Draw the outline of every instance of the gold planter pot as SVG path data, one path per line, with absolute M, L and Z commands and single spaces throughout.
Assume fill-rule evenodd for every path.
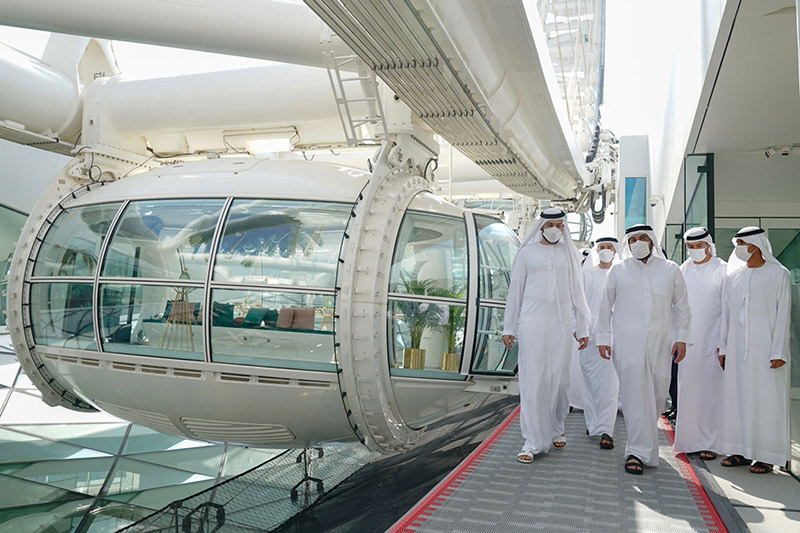
M 404 351 L 403 364 L 403 368 L 408 369 L 424 369 L 425 365 L 425 349 L 413 348 L 405 348 Z
M 446 371 L 450 371 L 457 372 L 460 370 L 460 354 L 456 353 L 442 353 L 442 362 L 441 369 Z

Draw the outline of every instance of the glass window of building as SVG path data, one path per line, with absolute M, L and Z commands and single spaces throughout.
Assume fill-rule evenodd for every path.
M 68 209 L 59 214 L 46 234 L 36 259 L 33 276 L 83 276 L 90 277 L 94 276 L 99 257 L 100 250 L 111 223 L 121 204 L 114 204 L 93 205 Z
M 463 218 L 408 211 L 404 217 L 399 233 L 392 263 L 389 291 L 393 293 L 424 295 L 461 299 L 466 299 L 467 271 L 467 253 L 465 224 Z
M 466 321 L 466 291 L 468 278 L 466 232 L 464 218 L 408 211 L 400 227 L 391 270 L 389 291 L 395 294 L 389 303 L 388 314 L 389 360 L 391 375 L 446 379 L 463 379 L 460 370 Z
M 270 292 L 262 290 L 230 290 L 216 289 L 212 292 L 211 321 L 211 349 L 213 362 L 312 370 L 335 371 L 333 330 L 334 324 L 333 295 Z
M 37 345 L 41 345 L 88 350 L 96 350 L 92 303 L 93 283 L 33 283 L 31 287 L 30 310 L 34 340 Z
M 344 230 L 350 215 L 351 206 L 343 204 L 319 202 L 272 200 L 239 199 L 233 202 L 215 260 L 214 281 L 264 285 L 283 285 L 309 287 L 334 287 L 339 253 Z
M 225 199 L 177 199 L 173 200 L 153 200 L 130 202 L 112 234 L 102 271 L 102 276 L 109 277 L 205 280 L 211 243 Z
M 493 218 L 481 215 L 475 215 L 475 222 L 478 235 L 479 263 L 479 295 L 481 299 L 504 301 L 506 300 L 510 283 L 511 268 L 515 257 L 520 245 L 518 237 L 508 226 Z
M 101 339 L 104 351 L 124 354 L 204 361 L 202 314 L 203 288 L 188 286 L 103 284 L 100 288 L 100 321 Z

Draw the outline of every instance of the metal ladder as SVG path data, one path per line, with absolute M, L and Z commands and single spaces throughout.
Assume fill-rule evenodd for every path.
M 337 56 L 332 52 L 324 52 L 323 57 L 337 106 L 338 111 L 348 146 L 357 146 L 378 145 L 388 138 L 388 131 L 385 119 L 375 72 L 367 67 L 365 63 L 356 55 Z M 348 98 L 346 86 L 356 81 L 361 84 L 363 96 L 359 98 Z M 342 70 L 349 65 L 355 65 L 357 71 L 353 72 Z M 364 112 L 357 112 L 353 105 L 358 104 Z M 384 137 L 379 137 L 376 131 L 378 126 Z M 371 133 L 365 126 L 376 126 Z

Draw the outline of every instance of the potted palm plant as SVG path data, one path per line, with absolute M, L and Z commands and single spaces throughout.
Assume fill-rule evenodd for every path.
M 410 342 L 411 346 L 404 349 L 403 362 L 403 368 L 410 369 L 424 369 L 426 352 L 421 347 L 422 338 L 426 330 L 438 326 L 442 313 L 438 305 L 421 302 L 409 301 L 396 301 L 397 307 L 408 326 L 410 333 Z M 401 273 L 401 284 L 406 294 L 423 295 L 432 295 L 438 288 L 437 282 L 430 279 L 419 279 L 419 273 L 424 263 L 417 263 L 410 273 L 405 271 Z
M 466 306 L 448 306 L 449 311 L 447 321 L 443 323 L 440 322 L 436 327 L 445 337 L 447 341 L 447 351 L 442 354 L 441 370 L 459 372 L 460 355 L 457 351 L 457 347 L 459 339 L 459 335 L 463 333 L 466 320 Z M 438 297 L 458 299 L 463 299 L 465 295 L 465 288 L 457 285 L 449 288 L 438 288 L 431 294 Z

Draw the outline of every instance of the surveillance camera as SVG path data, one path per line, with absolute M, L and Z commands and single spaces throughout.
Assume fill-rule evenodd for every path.
M 789 156 L 791 153 L 791 146 L 783 146 L 781 150 L 781 156 Z
M 650 207 L 654 207 L 657 205 L 658 201 L 656 198 L 651 198 L 649 201 L 649 203 Z
M 768 147 L 764 149 L 764 154 L 766 158 L 770 158 L 771 156 L 775 155 L 776 151 L 773 147 Z

